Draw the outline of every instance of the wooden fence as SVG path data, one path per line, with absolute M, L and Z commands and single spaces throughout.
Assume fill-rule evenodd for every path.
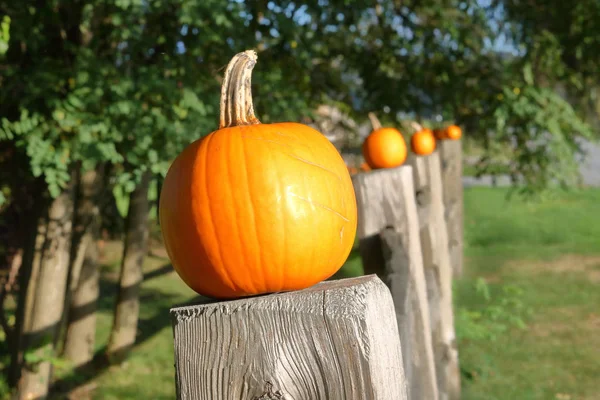
M 456 400 L 460 398 L 460 379 L 452 303 L 452 277 L 462 273 L 462 159 L 460 141 L 440 141 L 439 150 L 426 157 L 411 157 L 405 166 L 357 174 L 353 177 L 359 213 L 358 230 L 359 247 L 366 276 L 325 282 L 304 290 L 229 301 L 208 301 L 171 309 L 174 337 L 177 399 L 190 400 L 405 400 Z

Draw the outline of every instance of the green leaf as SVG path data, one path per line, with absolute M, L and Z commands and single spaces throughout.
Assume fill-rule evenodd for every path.
M 532 67 L 530 63 L 526 63 L 523 69 L 523 77 L 525 82 L 529 85 L 533 85 L 534 81 Z

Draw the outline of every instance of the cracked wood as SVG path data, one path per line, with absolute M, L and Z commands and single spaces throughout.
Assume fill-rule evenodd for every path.
M 266 399 L 299 400 L 407 400 L 400 345 L 392 300 L 389 291 L 379 278 L 372 276 L 324 282 L 304 290 L 219 302 L 208 300 L 196 305 L 178 307 L 171 310 L 173 320 L 177 398 L 188 400 L 243 400 Z

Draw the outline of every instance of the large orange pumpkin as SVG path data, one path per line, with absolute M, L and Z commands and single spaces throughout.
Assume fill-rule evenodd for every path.
M 258 58 L 253 50 L 237 54 L 231 61 L 225 73 L 221 97 L 220 128 L 188 146 L 173 162 L 165 178 L 162 188 L 159 215 L 165 246 L 173 266 L 185 283 L 200 294 L 215 298 L 230 298 L 306 288 L 330 277 L 343 265 L 354 243 L 357 223 L 356 200 L 351 180 L 341 155 L 321 133 L 305 125 L 294 123 L 261 124 L 254 115 L 250 86 L 251 72 Z
M 436 147 L 436 139 L 433 132 L 429 129 L 422 129 L 414 133 L 411 137 L 411 148 L 414 153 L 418 155 L 428 155 L 434 152 Z
M 401 133 L 396 128 L 382 127 L 379 121 L 374 114 L 370 113 L 369 117 L 373 126 L 373 130 L 363 143 L 362 148 L 364 159 L 371 169 L 392 168 L 397 167 L 403 164 L 407 157 L 407 148 L 406 143 Z

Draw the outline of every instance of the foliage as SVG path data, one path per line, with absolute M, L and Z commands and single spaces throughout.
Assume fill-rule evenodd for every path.
M 201 136 L 198 128 L 206 125 L 207 108 L 187 84 L 196 78 L 195 69 L 186 69 L 189 73 L 181 73 L 185 58 L 177 56 L 174 43 L 165 42 L 165 33 L 178 25 L 177 15 L 171 16 L 167 5 L 147 10 L 142 3 L 116 1 L 107 5 L 101 2 L 85 5 L 78 2 L 62 1 L 57 6 L 13 8 L 9 11 L 19 23 L 12 28 L 11 41 L 27 43 L 26 49 L 12 45 L 6 56 L 7 66 L 0 96 L 3 116 L 0 131 L 0 139 L 12 140 L 29 155 L 32 175 L 44 176 L 53 197 L 59 193 L 69 176 L 67 170 L 72 162 L 81 161 L 86 169 L 98 162 L 120 163 L 123 167 L 119 178 L 122 183 L 137 178 L 146 167 L 164 174 L 171 158 L 191 139 Z M 36 22 L 45 28 L 31 31 L 29 26 Z M 173 48 L 168 52 L 156 53 L 169 44 Z
M 460 324 L 473 322 L 458 317 L 459 310 L 482 312 L 490 305 L 499 305 L 503 298 L 514 298 L 534 313 L 521 314 L 521 318 L 526 324 L 526 329 L 520 329 L 504 321 L 509 330 L 495 336 L 495 341 L 473 338 L 458 342 L 463 382 L 463 399 L 544 399 L 557 398 L 556 393 L 568 393 L 573 398 L 595 398 L 597 393 L 597 377 L 600 370 L 600 336 L 595 334 L 600 294 L 596 278 L 600 269 L 600 244 L 597 239 L 600 234 L 600 191 L 596 188 L 566 192 L 556 191 L 553 196 L 534 202 L 516 198 L 508 202 L 506 198 L 507 188 L 491 188 L 477 187 L 465 189 L 465 276 L 455 282 L 456 326 L 460 338 L 475 336 L 480 332 L 471 333 L 468 326 Z M 482 295 L 483 287 L 477 293 L 477 281 L 480 277 L 486 280 L 491 299 L 487 303 Z M 502 289 L 507 286 L 518 288 L 518 296 L 504 295 Z
M 364 116 L 368 110 L 383 110 L 389 115 L 398 118 L 428 118 L 436 124 L 440 115 L 446 121 L 456 121 L 465 127 L 466 134 L 484 144 L 486 152 L 479 166 L 481 170 L 490 168 L 489 162 L 497 148 L 495 141 L 505 141 L 518 148 L 512 163 L 513 174 L 528 185 L 528 190 L 538 191 L 556 183 L 566 186 L 576 183 L 573 157 L 579 150 L 576 138 L 593 136 L 590 128 L 582 118 L 585 111 L 575 102 L 567 103 L 556 90 L 556 83 L 568 78 L 550 81 L 538 78 L 536 51 L 546 39 L 534 32 L 517 37 L 507 34 L 508 27 L 521 23 L 517 17 L 511 20 L 500 2 L 460 1 L 383 1 L 375 4 L 362 1 L 342 1 L 331 0 L 306 2 L 299 8 L 289 1 L 266 2 L 260 10 L 264 28 L 261 32 L 263 38 L 269 37 L 268 46 L 281 45 L 299 59 L 311 58 L 316 66 L 324 60 L 334 60 L 325 68 L 305 67 L 311 74 L 311 82 L 330 98 L 352 104 L 354 113 Z M 298 23 L 293 29 L 282 22 L 291 17 Z M 531 50 L 522 53 L 522 42 L 532 42 Z M 585 23 L 575 19 L 568 28 L 573 29 Z
M 11 20 L 9 16 L 3 16 L 0 22 L 0 55 L 4 55 L 8 49 L 8 44 L 10 37 L 10 24 Z
M 456 317 L 457 337 L 462 341 L 496 341 L 500 335 L 506 333 L 510 328 L 526 329 L 525 320 L 532 311 L 523 303 L 523 290 L 515 285 L 503 285 L 500 292 L 493 296 L 489 286 L 484 278 L 478 278 L 474 284 L 474 289 L 481 303 L 478 309 L 458 308 Z
M 13 20 L 0 93 L 0 139 L 11 139 L 30 156 L 30 169 L 35 176 L 43 175 L 53 196 L 63 187 L 71 161 L 82 161 L 86 167 L 105 161 L 120 164 L 118 182 L 136 181 L 145 168 L 164 174 L 169 162 L 187 143 L 215 129 L 219 73 L 234 52 L 257 47 L 261 65 L 255 72 L 256 113 L 263 122 L 302 119 L 323 101 L 350 105 L 353 113 L 362 117 L 370 110 L 383 110 L 393 119 L 401 115 L 436 119 L 438 114 L 465 126 L 467 134 L 486 144 L 488 155 L 496 148 L 488 144 L 497 139 L 514 143 L 518 148 L 513 167 L 535 190 L 557 181 L 564 184 L 573 183 L 573 154 L 578 150 L 574 137 L 591 135 L 589 127 L 580 119 L 582 109 L 575 100 L 573 109 L 554 92 L 557 82 L 586 89 L 585 83 L 595 76 L 593 52 L 596 8 L 588 15 L 577 5 L 568 6 L 570 21 L 561 25 L 556 11 L 544 30 L 535 24 L 541 18 L 535 7 L 547 10 L 541 1 L 529 6 L 510 0 L 483 3 L 476 0 L 417 1 L 372 3 L 359 0 L 312 0 L 300 4 L 287 0 L 250 2 L 209 0 L 183 0 L 176 2 L 129 0 L 92 1 L 85 4 L 71 0 L 57 0 L 40 8 L 33 0 L 18 3 L 2 0 L 0 7 Z M 550 134 L 548 144 L 529 151 L 526 143 Z M 582 61 L 567 69 L 568 56 Z
M 587 111 L 586 116 L 599 126 L 600 101 L 598 97 L 598 81 L 600 77 L 600 56 L 596 50 L 600 44 L 600 3 L 594 0 L 581 0 L 574 2 L 565 2 L 558 0 L 535 0 L 524 2 L 516 0 L 494 0 L 495 4 L 503 8 L 507 22 L 504 30 L 514 43 L 518 43 L 521 49 L 523 62 L 531 63 L 533 75 L 538 83 L 557 84 L 569 95 L 569 99 L 581 109 Z
M 579 150 L 579 139 L 593 139 L 593 130 L 578 117 L 570 104 L 551 89 L 534 85 L 531 68 L 528 63 L 523 70 L 524 81 L 520 86 L 506 87 L 498 94 L 499 104 L 493 114 L 496 125 L 489 139 L 505 145 L 512 150 L 513 176 L 517 173 L 525 180 L 527 190 L 539 191 L 558 183 L 563 186 L 571 186 L 578 182 L 579 174 L 578 166 L 573 157 Z M 572 132 L 578 132 L 577 137 Z

